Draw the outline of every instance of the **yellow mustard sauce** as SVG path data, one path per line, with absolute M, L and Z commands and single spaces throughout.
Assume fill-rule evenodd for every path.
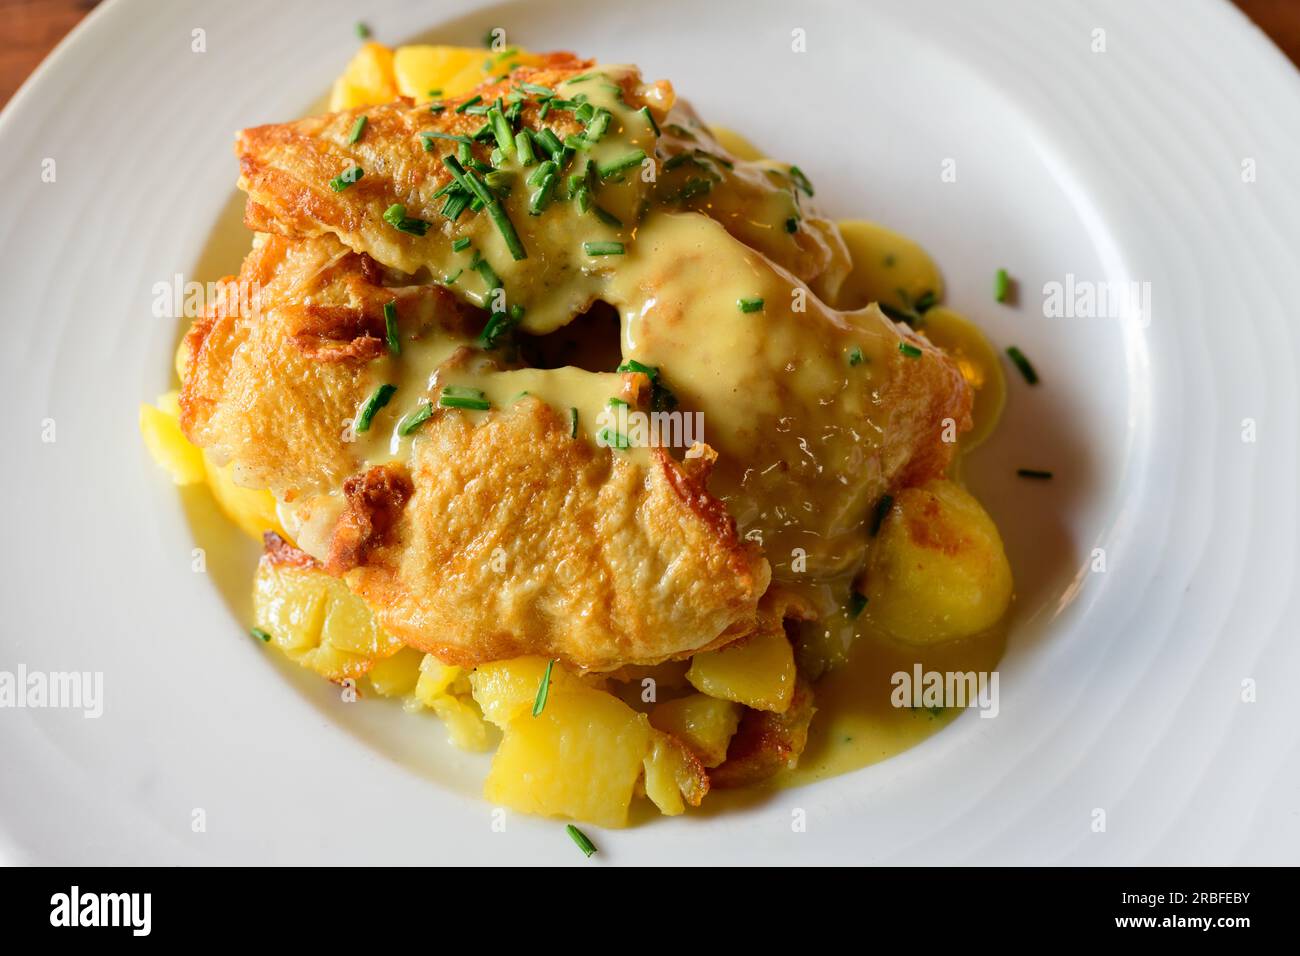
M 841 586 L 831 585 L 821 604 L 825 616 L 813 626 L 828 635 L 818 654 L 833 665 L 813 684 L 817 711 L 810 728 L 807 746 L 796 767 L 771 781 L 777 787 L 799 786 L 868 766 L 909 749 L 948 725 L 960 713 L 956 709 L 895 707 L 895 673 L 914 674 L 918 664 L 923 672 L 989 672 L 995 670 L 1005 648 L 1006 632 L 1002 624 L 981 635 L 931 646 L 905 646 L 872 628 L 868 615 L 855 622 L 837 605 Z M 850 311 L 877 301 L 901 311 L 911 308 L 926 295 L 943 298 L 943 279 L 935 263 L 918 243 L 878 223 L 844 219 L 837 224 L 852 265 L 836 292 L 832 305 Z M 960 459 L 993 433 L 1006 400 L 1006 382 L 995 351 L 978 327 L 951 308 L 936 304 L 925 310 L 917 329 L 951 356 L 975 391 L 972 429 L 961 437 L 961 453 L 955 458 L 952 478 L 959 481 Z M 710 131 L 724 148 L 741 159 L 760 161 L 763 155 L 741 135 L 715 125 Z

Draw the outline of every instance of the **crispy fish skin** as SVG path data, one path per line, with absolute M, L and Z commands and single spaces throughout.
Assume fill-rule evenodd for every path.
M 348 570 L 347 547 L 331 555 L 332 567 L 373 607 L 387 631 L 445 661 L 465 666 L 532 653 L 553 657 L 576 669 L 605 672 L 629 664 L 650 664 L 722 645 L 754 628 L 756 603 L 769 584 L 768 565 L 758 548 L 740 539 L 722 507 L 703 490 L 704 473 L 687 471 L 658 449 L 648 470 L 613 452 L 570 437 L 568 423 L 546 404 L 531 396 L 475 425 L 454 410 L 437 411 L 413 448 L 409 479 L 414 490 L 391 531 L 367 544 L 365 561 Z M 369 523 L 345 515 L 339 527 Z
M 220 464 L 233 460 L 238 482 L 252 488 L 269 488 L 281 497 L 337 487 L 362 465 L 344 433 L 366 393 L 365 365 L 386 351 L 383 306 L 392 301 L 405 329 L 466 328 L 479 320 L 438 286 L 395 288 L 385 285 L 385 271 L 368 256 L 352 252 L 330 236 L 305 241 L 259 234 L 238 275 L 224 281 L 231 293 L 193 324 L 186 338 L 188 363 L 180 398 L 182 429 L 193 443 L 207 449 Z

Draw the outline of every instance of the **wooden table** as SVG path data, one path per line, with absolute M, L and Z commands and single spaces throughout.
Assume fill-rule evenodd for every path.
M 6 0 L 0 15 L 4 39 L 0 39 L 0 106 L 7 102 L 20 85 L 58 41 L 96 4 L 99 0 Z M 1295 63 L 1300 64 L 1300 0 L 1236 0 L 1237 4 L 1252 18 Z M 1176 7 L 1180 0 L 1155 0 Z M 364 9 L 364 0 L 359 0 L 358 9 Z

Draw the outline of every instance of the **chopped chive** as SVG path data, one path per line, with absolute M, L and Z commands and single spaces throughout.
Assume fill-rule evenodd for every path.
M 467 192 L 484 203 L 491 202 L 492 198 L 487 189 L 472 173 L 467 173 L 461 161 L 455 157 L 449 156 L 442 156 L 442 162 L 459 185 Z
M 752 313 L 762 310 L 764 306 L 764 299 L 761 297 L 749 297 L 737 299 L 737 306 L 742 313 Z
M 1017 469 L 1017 475 L 1024 478 L 1043 480 L 1049 480 L 1053 478 L 1053 472 L 1044 470 L 1028 469 Z
M 574 134 L 569 134 L 563 141 L 565 146 L 576 151 L 586 151 L 590 149 L 592 144 L 580 135 Z
M 793 216 L 786 219 L 785 226 L 787 233 L 793 233 L 797 232 L 800 218 Z
M 455 283 L 464 271 L 464 268 L 460 268 L 453 273 L 444 275 L 442 282 L 446 285 L 450 285 Z
M 537 188 L 530 198 L 529 211 L 531 215 L 540 215 L 550 200 L 556 176 L 556 172 L 548 172 L 540 181 Z
M 460 237 L 452 242 L 451 247 L 453 251 L 459 252 L 469 247 L 471 240 L 467 237 Z
M 612 116 L 608 110 L 602 108 L 595 111 L 585 133 L 585 138 L 592 143 L 598 142 L 605 133 Z
M 996 301 L 1000 303 L 1006 302 L 1010 289 L 1010 278 L 1006 269 L 1002 268 L 997 270 L 995 277 L 995 287 L 994 292 Z
M 592 205 L 591 210 L 598 220 L 608 226 L 615 228 L 623 228 L 623 222 L 619 219 L 598 205 Z
M 383 219 L 395 228 L 400 231 L 419 236 L 425 236 L 429 223 L 420 219 L 405 216 L 405 207 L 400 204 L 392 204 L 383 215 Z
M 923 354 L 922 349 L 907 342 L 900 341 L 898 348 L 903 355 L 910 358 L 920 358 Z
M 368 119 L 366 115 L 359 115 L 355 121 L 352 127 L 347 141 L 349 145 L 357 143 L 361 137 L 368 123 Z
M 340 192 L 348 188 L 361 178 L 364 174 L 364 170 L 360 166 L 355 166 L 329 181 L 330 188 L 336 192 Z
M 588 858 L 597 852 L 597 848 L 581 830 L 572 824 L 567 824 L 566 831 L 572 840 L 584 854 Z
M 521 130 L 515 137 L 515 146 L 521 165 L 526 167 L 533 165 L 536 161 L 531 135 L 528 130 Z
M 472 107 L 482 102 L 482 95 L 476 95 L 466 100 L 455 108 L 455 113 L 464 113 Z
M 855 346 L 848 352 L 848 362 L 851 367 L 855 367 L 863 363 L 864 359 L 864 354 L 859 346 Z
M 570 407 L 569 411 L 570 429 L 570 438 L 576 438 L 578 433 L 579 413 L 577 407 Z
M 1019 370 L 1026 381 L 1030 385 L 1036 385 L 1039 381 L 1039 377 L 1034 367 L 1020 349 L 1015 346 L 1007 347 L 1006 353 Z
M 513 224 L 505 210 L 497 200 L 493 199 L 487 203 L 488 214 L 502 236 L 512 257 L 516 261 L 521 261 L 527 258 L 527 252 Z
M 620 373 L 633 372 L 640 373 L 646 375 L 652 382 L 658 379 L 659 371 L 658 367 L 646 365 L 634 359 L 629 359 L 617 366 L 616 371 Z
M 547 153 L 554 160 L 558 161 L 563 151 L 563 145 L 553 131 L 548 128 L 542 128 L 536 135 L 539 144 Z
M 630 407 L 628 402 L 622 399 L 615 397 L 611 397 L 607 402 L 607 407 Z
M 894 500 L 891 495 L 886 494 L 881 498 L 873 512 L 872 521 L 870 528 L 870 536 L 875 537 L 878 533 L 885 519 L 889 513 L 893 505 Z
M 859 592 L 854 588 L 850 593 L 848 608 L 847 608 L 850 618 L 855 619 L 859 617 L 866 606 L 868 602 L 867 597 Z
M 641 164 L 646 157 L 644 151 L 640 149 L 636 149 L 616 159 L 606 163 L 597 165 L 596 171 L 598 176 L 603 180 L 611 177 Z
M 528 92 L 540 95 L 553 97 L 557 95 L 555 91 L 545 86 L 527 82 L 519 83 L 520 88 Z
M 569 78 L 566 82 L 573 84 L 584 82 L 593 78 L 598 74 L 592 73 L 586 73 L 578 76 Z
M 269 632 L 259 627 L 252 627 L 250 630 L 250 635 L 255 638 L 265 643 L 270 642 L 272 638 Z
M 396 390 L 396 386 L 389 384 L 383 384 L 377 388 L 361 406 L 354 424 L 354 432 L 363 433 L 369 430 L 375 414 L 387 404 Z
M 656 137 L 661 136 L 661 131 L 648 106 L 643 106 L 638 112 L 644 118 Z
M 662 201 L 666 203 L 673 202 L 682 202 L 707 193 L 712 189 L 714 183 L 710 179 L 698 177 L 692 177 L 685 182 L 679 190 L 664 197 Z
M 551 680 L 552 671 L 555 660 L 549 659 L 539 685 L 532 710 L 532 716 L 537 718 L 543 711 L 547 702 Z
M 448 218 L 455 221 L 464 210 L 470 203 L 471 199 L 470 195 L 458 187 L 458 191 L 448 196 L 441 213 Z
M 621 433 L 604 427 L 598 434 L 599 443 L 605 447 L 609 447 L 624 450 L 630 447 L 629 439 Z
M 480 256 L 477 256 L 471 266 L 482 278 L 489 292 L 503 287 L 503 283 L 497 274 L 488 262 Z
M 596 114 L 597 108 L 589 103 L 583 103 L 574 111 L 575 119 L 581 123 L 586 124 L 590 123 L 593 118 Z
M 468 146 L 472 145 L 472 141 L 468 136 L 452 134 L 436 131 L 423 131 L 417 134 L 423 141 L 424 148 L 426 152 L 433 152 L 433 140 L 437 139 L 455 142 L 464 146 Z
M 558 167 L 554 161 L 550 160 L 546 160 L 525 179 L 527 184 L 533 186 L 539 185 L 546 176 L 557 171 Z
M 688 162 L 695 162 L 693 155 L 691 153 L 683 151 L 675 154 L 666 160 L 663 164 L 664 171 L 671 171 Z
M 431 98 L 437 98 L 441 96 L 444 91 L 440 88 L 435 88 L 427 90 L 427 95 Z
M 445 111 L 446 107 L 445 104 L 437 103 L 433 103 L 428 107 L 428 111 L 433 114 L 439 114 Z
M 923 314 L 934 306 L 937 301 L 937 295 L 931 290 L 927 290 L 920 295 L 912 304 L 913 309 L 919 314 Z
M 791 179 L 800 190 L 810 197 L 814 196 L 814 190 L 810 181 L 804 173 L 796 166 L 790 166 L 789 171 L 789 175 Z
M 401 355 L 401 347 L 399 335 L 398 319 L 395 300 L 384 304 L 383 311 L 386 332 L 385 336 L 387 347 L 390 353 L 396 356 Z
M 357 37 L 362 40 L 369 39 L 372 35 L 370 29 L 366 23 L 358 21 L 355 25 L 355 32 Z
M 625 248 L 623 243 L 611 241 L 600 241 L 596 242 L 583 242 L 583 249 L 585 254 L 591 257 L 618 255 L 625 255 Z
M 499 148 L 504 155 L 509 156 L 514 150 L 514 137 L 510 125 L 500 110 L 493 107 L 488 113 L 488 118 Z
M 482 390 L 473 388 L 453 386 L 442 387 L 439 398 L 439 406 L 484 411 L 491 409 L 491 405 Z
M 403 437 L 408 436 L 416 430 L 433 415 L 434 406 L 431 402 L 425 401 L 414 411 L 410 413 L 401 420 L 398 427 L 399 434 Z

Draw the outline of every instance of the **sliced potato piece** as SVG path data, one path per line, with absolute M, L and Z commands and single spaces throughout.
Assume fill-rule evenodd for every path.
M 447 728 L 449 742 L 459 749 L 474 752 L 483 752 L 489 749 L 491 736 L 489 727 L 472 698 L 466 698 L 450 695 L 445 695 L 434 699 L 430 706 Z
M 281 526 L 277 512 L 275 498 L 268 489 L 249 489 L 234 482 L 232 465 L 218 466 L 205 451 L 202 458 L 209 487 L 218 505 L 228 518 L 246 533 L 259 541 L 268 530 L 285 540 L 291 540 L 289 534 Z
M 729 700 L 723 700 L 704 694 L 697 693 L 680 698 L 659 703 L 650 713 L 649 718 L 652 726 L 678 739 L 694 753 L 705 767 L 716 767 L 725 759 L 728 745 L 738 726 L 743 710 L 741 705 Z
M 480 665 L 469 676 L 473 696 L 481 708 L 486 719 L 504 729 L 516 715 L 525 711 L 531 711 L 547 666 L 547 659 L 539 657 L 522 657 Z M 561 689 L 587 689 L 580 679 L 566 671 L 558 663 L 552 668 L 548 697 Z
M 766 619 L 756 634 L 740 643 L 694 656 L 686 677 L 696 689 L 710 696 L 740 703 L 757 710 L 784 712 L 789 705 L 795 682 L 795 668 L 793 650 L 779 618 Z

